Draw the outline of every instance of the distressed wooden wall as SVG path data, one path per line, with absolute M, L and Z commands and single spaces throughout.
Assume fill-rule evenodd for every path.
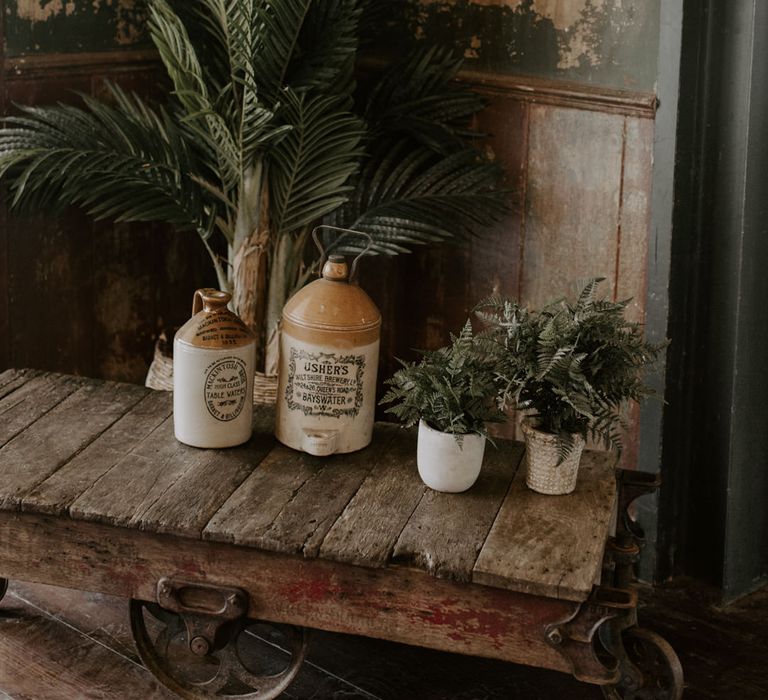
M 614 88 L 651 92 L 655 89 L 661 0 L 388 0 L 391 7 L 390 19 L 380 33 L 382 49 L 420 41 L 435 42 L 451 48 L 467 60 L 469 68 L 495 74 L 522 74 Z
M 413 348 L 435 348 L 461 327 L 474 304 L 489 293 L 503 293 L 537 305 L 571 290 L 577 281 L 590 276 L 606 276 L 605 293 L 614 298 L 634 297 L 630 313 L 639 321 L 644 315 L 654 97 L 647 85 L 648 66 L 623 62 L 621 74 L 598 65 L 613 60 L 604 47 L 627 37 L 627 27 L 612 28 L 590 9 L 614 7 L 606 1 L 582 3 L 590 16 L 574 15 L 576 23 L 590 21 L 605 39 L 592 44 L 590 70 L 582 76 L 577 66 L 518 74 L 514 62 L 498 66 L 476 62 L 461 77 L 486 95 L 490 103 L 477 125 L 490 135 L 487 146 L 507 172 L 507 184 L 515 190 L 513 213 L 491 231 L 484 232 L 469 247 L 419 251 L 396 259 L 364 261 L 361 281 L 384 311 L 381 378 L 396 369 L 395 357 L 414 358 Z M 3 208 L 0 235 L 0 367 L 26 365 L 141 382 L 158 329 L 185 320 L 192 288 L 213 282 L 207 260 L 198 240 L 174 235 L 160 227 L 92 224 L 76 211 L 61 219 L 12 217 Z M 56 33 L 30 18 L 32 2 L 7 2 L 6 35 L 10 32 L 0 74 L 0 108 L 7 110 L 11 102 L 42 103 L 71 98 L 70 88 L 96 94 L 105 75 L 146 93 L 158 90 L 159 71 L 132 16 L 133 2 L 100 3 L 102 15 L 81 18 L 78 37 L 91 30 L 97 38 L 92 46 L 69 38 L 59 47 Z M 421 4 L 471 12 L 481 5 L 487 11 L 540 12 L 538 21 L 562 22 L 557 3 L 444 1 Z M 644 10 L 634 24 L 643 29 L 633 43 L 635 55 L 641 38 L 651 31 Z M 121 36 L 130 37 L 122 50 L 101 51 L 105 34 L 115 46 Z M 42 22 L 59 21 L 69 4 L 52 3 L 61 11 Z M 489 19 L 482 29 L 487 37 L 494 27 Z M 551 17 L 540 15 L 548 7 Z M 639 91 L 626 91 L 634 83 Z
M 643 93 L 595 89 L 549 81 L 468 73 L 463 77 L 488 96 L 489 102 L 479 127 L 490 134 L 488 145 L 507 173 L 507 184 L 515 190 L 513 215 L 463 249 L 425 250 L 387 262 L 382 273 L 376 270 L 377 262 L 368 261 L 365 270 L 372 278 L 373 295 L 385 311 L 384 373 L 395 370 L 394 357 L 414 358 L 413 348 L 436 347 L 448 340 L 449 332 L 459 330 L 474 306 L 483 296 L 500 293 L 536 306 L 575 290 L 582 279 L 604 276 L 603 291 L 610 299 L 633 299 L 628 311 L 633 320 L 644 321 L 653 135 L 654 96 Z M 638 413 L 632 412 L 625 459 L 630 464 L 636 453 Z
M 75 208 L 59 218 L 41 213 L 29 217 L 9 212 L 5 197 L 0 212 L 0 367 L 27 366 L 142 383 L 151 356 L 154 340 L 166 326 L 178 325 L 188 316 L 193 286 L 215 283 L 207 256 L 197 237 L 176 235 L 166 227 L 154 225 L 95 223 Z M 158 65 L 154 53 L 136 50 L 123 52 L 51 53 L 4 57 L 0 79 L 0 107 L 6 114 L 14 104 L 43 104 L 80 99 L 71 91 L 102 95 L 104 77 L 145 94 L 157 93 L 160 88 Z

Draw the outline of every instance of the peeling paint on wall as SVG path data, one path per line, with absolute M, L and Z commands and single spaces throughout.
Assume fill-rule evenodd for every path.
M 17 13 L 20 19 L 25 19 L 34 22 L 45 21 L 58 14 L 71 15 L 75 9 L 75 3 L 71 1 L 66 2 L 63 0 L 19 0 Z
M 41 53 L 60 53 L 101 51 L 149 44 L 145 29 L 145 0 L 5 0 L 5 36 L 7 55 L 14 56 Z
M 144 35 L 144 8 L 137 3 L 136 0 L 121 0 L 117 8 L 117 28 L 116 39 L 117 43 L 124 46 L 135 44 L 141 40 Z
M 457 54 L 465 56 L 475 69 L 504 73 L 527 73 L 568 80 L 650 92 L 654 88 L 657 56 L 660 0 L 404 0 L 399 20 L 391 24 L 385 43 L 391 45 L 397 41 L 433 41 L 453 46 Z

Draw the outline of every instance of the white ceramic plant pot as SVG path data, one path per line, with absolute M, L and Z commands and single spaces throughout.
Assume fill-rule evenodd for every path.
M 528 422 L 524 420 L 521 425 L 524 435 L 526 444 L 525 461 L 527 471 L 526 482 L 529 488 L 539 493 L 550 495 L 564 495 L 573 492 L 576 486 L 580 458 L 585 444 L 583 438 L 578 435 L 573 435 L 575 444 L 568 456 L 559 464 L 558 440 L 555 435 L 538 430 Z
M 417 464 L 420 477 L 427 486 L 437 491 L 455 493 L 466 491 L 474 484 L 480 474 L 486 440 L 485 436 L 474 434 L 462 435 L 460 441 L 452 434 L 434 430 L 422 420 L 419 424 L 417 451 Z

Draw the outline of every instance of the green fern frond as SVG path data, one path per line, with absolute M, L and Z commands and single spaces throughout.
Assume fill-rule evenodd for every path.
M 495 343 L 498 366 L 497 379 L 503 403 L 524 410 L 530 410 L 538 420 L 540 429 L 558 436 L 559 455 L 561 459 L 568 453 L 573 441 L 565 435 L 591 436 L 610 449 L 621 448 L 621 429 L 626 425 L 621 412 L 627 401 L 638 400 L 649 394 L 640 377 L 641 370 L 656 359 L 663 346 L 647 343 L 643 338 L 642 326 L 625 320 L 626 303 L 594 299 L 600 280 L 596 278 L 586 282 L 573 304 L 566 299 L 557 300 L 536 311 L 528 311 L 503 298 L 490 298 L 479 305 L 480 316 L 488 326 L 482 335 Z
M 403 367 L 385 382 L 388 388 L 380 404 L 392 404 L 386 411 L 408 426 L 414 425 L 422 419 L 435 429 L 458 436 L 469 433 L 486 434 L 485 423 L 502 421 L 505 417 L 498 404 L 494 358 L 486 353 L 483 345 L 478 344 L 469 319 L 457 336 L 452 336 L 450 344 L 437 350 L 423 352 L 419 363 L 401 363 Z

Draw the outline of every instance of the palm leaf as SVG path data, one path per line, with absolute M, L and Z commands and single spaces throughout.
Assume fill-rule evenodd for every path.
M 310 97 L 305 94 L 299 95 L 286 88 L 283 94 L 284 104 L 280 112 L 281 118 L 293 127 L 271 151 L 268 162 L 272 203 L 271 216 L 276 233 L 290 232 L 311 224 L 334 210 L 347 201 L 350 189 L 349 180 L 357 169 L 362 150 L 360 144 L 365 129 L 357 117 L 338 107 L 338 100 L 332 97 Z
M 432 47 L 428 49 L 417 49 L 389 68 L 375 86 L 368 98 L 364 114 L 374 132 L 380 134 L 407 134 L 438 152 L 449 153 L 464 146 L 464 140 L 479 135 L 468 127 L 469 119 L 485 106 L 485 100 L 475 92 L 459 87 L 453 82 L 462 62 L 453 58 L 448 50 Z
M 263 0 L 258 4 L 257 20 L 260 26 L 255 36 L 254 59 L 253 67 L 255 79 L 266 102 L 273 107 L 279 101 L 287 72 L 296 48 L 301 30 L 313 0 Z
M 109 86 L 117 104 L 115 108 L 85 96 L 86 110 L 64 105 L 47 108 L 21 107 L 21 116 L 7 117 L 6 128 L 0 130 L 0 178 L 13 171 L 10 189 L 14 196 L 13 205 L 60 209 L 72 203 L 80 204 L 97 219 L 111 218 L 122 221 L 166 221 L 183 230 L 194 230 L 204 235 L 209 235 L 216 209 L 212 198 L 206 197 L 190 175 L 194 170 L 193 155 L 169 115 L 163 111 L 154 111 L 136 96 L 129 96 L 115 86 Z
M 237 187 L 242 171 L 241 154 L 234 136 L 232 125 L 215 107 L 209 94 L 205 75 L 184 23 L 166 0 L 153 0 L 149 6 L 148 26 L 151 37 L 156 46 L 170 78 L 174 85 L 174 93 L 184 111 L 183 119 L 192 134 L 202 142 L 203 148 L 213 162 L 211 167 L 217 174 L 225 190 L 231 190 Z M 228 110 L 230 116 L 234 110 Z
M 447 157 L 436 154 L 426 147 L 416 145 L 409 139 L 403 139 L 390 147 L 383 147 L 378 155 L 367 162 L 356 183 L 355 192 L 349 203 L 334 213 L 333 223 L 342 227 L 363 230 L 371 234 L 374 240 L 372 252 L 392 255 L 409 250 L 411 246 L 444 241 L 466 240 L 475 231 L 496 221 L 507 209 L 495 186 L 499 173 L 497 166 L 481 159 L 474 149 L 466 148 Z M 360 250 L 360 242 L 350 237 L 339 237 L 336 244 L 344 253 Z
M 320 90 L 327 94 L 350 95 L 353 88 L 353 69 L 359 42 L 359 24 L 362 12 L 362 0 L 324 0 L 320 2 L 313 2 L 308 11 L 297 41 L 297 47 L 286 74 L 285 83 L 296 91 L 304 89 Z

